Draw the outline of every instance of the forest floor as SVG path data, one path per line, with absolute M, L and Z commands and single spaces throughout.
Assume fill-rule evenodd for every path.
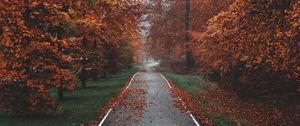
M 167 82 L 161 74 L 153 69 L 153 66 L 157 65 L 157 63 L 148 63 L 140 68 L 140 72 L 133 76 L 132 82 L 128 84 L 128 88 L 127 88 L 121 92 L 120 99 L 116 101 L 118 103 L 114 105 L 111 111 L 106 112 L 107 117 L 102 118 L 101 125 L 106 126 L 169 126 L 191 126 L 196 125 L 196 123 L 191 116 L 186 113 L 181 112 L 181 110 L 175 106 L 176 101 L 178 98 L 172 95 L 169 84 Z
M 201 121 L 202 124 L 220 126 L 252 126 L 257 125 L 261 126 L 274 125 L 291 126 L 298 125 L 300 120 L 296 110 L 294 111 L 289 110 L 290 106 L 282 105 L 286 107 L 281 107 L 276 104 L 265 103 L 261 102 L 253 101 L 247 101 L 243 100 L 236 94 L 232 92 L 219 88 L 217 84 L 207 81 L 200 76 L 196 76 L 188 75 L 177 74 L 166 69 L 162 67 L 157 67 L 172 83 L 177 89 L 173 91 L 177 95 L 181 96 L 186 102 L 189 109 L 192 110 L 196 118 Z
M 111 77 L 104 78 L 100 78 L 96 81 L 88 81 L 85 89 L 79 87 L 73 92 L 65 95 L 65 99 L 57 101 L 59 105 L 64 109 L 63 113 L 55 115 L 41 116 L 22 117 L 6 116 L 0 113 L 0 126 L 42 126 L 40 125 L 47 126 L 79 126 L 81 122 L 88 122 L 94 119 L 97 115 L 100 109 L 106 105 L 108 101 L 112 99 L 121 89 L 130 78 L 137 70 L 133 68 L 131 69 L 127 69 Z M 55 90 L 53 90 L 52 95 L 56 95 Z

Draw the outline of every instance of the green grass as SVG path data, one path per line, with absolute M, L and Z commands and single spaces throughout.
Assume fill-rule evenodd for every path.
M 204 77 L 198 76 L 177 74 L 173 72 L 167 70 L 161 67 L 157 68 L 168 78 L 172 80 L 175 85 L 179 88 L 189 92 L 201 92 L 205 90 L 206 89 L 201 88 L 201 84 L 202 85 L 210 83 L 203 78 Z M 237 125 L 235 121 L 234 120 L 227 116 L 217 116 L 211 115 L 210 118 L 214 123 L 214 125 L 219 126 L 233 126 Z M 198 104 L 202 107 L 201 108 L 205 107 L 205 105 L 203 104 Z M 196 100 L 196 96 L 194 97 L 195 99 L 193 100 Z
M 226 116 L 212 116 L 210 117 L 216 126 L 236 126 L 237 125 L 235 121 L 232 119 Z
M 136 72 L 136 69 L 132 69 L 128 70 L 125 70 L 114 76 L 107 78 L 102 78 L 97 81 L 87 81 L 87 88 L 83 89 L 78 87 L 74 92 L 64 95 L 67 97 L 63 100 L 58 102 L 59 106 L 61 106 L 65 111 L 61 114 L 49 116 L 21 117 L 10 117 L 4 116 L 0 114 L 0 126 L 59 126 L 79 126 L 81 121 L 88 122 L 96 118 L 97 114 L 98 114 L 100 109 L 105 106 L 105 105 L 111 98 L 115 96 L 130 78 L 132 74 Z
M 170 78 L 177 87 L 190 92 L 197 92 L 205 90 L 200 86 L 207 83 L 203 77 L 199 76 L 195 76 L 187 75 L 177 74 L 173 72 L 171 72 L 161 67 L 159 67 L 159 70 L 168 78 Z

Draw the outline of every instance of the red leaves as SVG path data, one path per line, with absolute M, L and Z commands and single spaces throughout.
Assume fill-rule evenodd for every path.
M 73 5 L 77 8 L 75 9 L 81 9 L 81 2 L 79 1 L 78 1 Z
M 235 93 L 222 90 L 215 84 L 209 84 L 204 87 L 206 91 L 199 93 L 193 94 L 194 97 L 198 97 L 197 101 L 199 101 L 199 105 L 203 106 L 202 110 L 206 110 L 203 112 L 210 115 L 221 116 L 226 115 L 231 117 L 236 123 L 241 124 L 245 123 L 242 120 L 250 122 L 254 124 L 263 126 L 268 125 L 290 125 L 297 124 L 297 117 L 291 113 L 287 113 L 286 111 L 279 108 L 274 105 L 270 105 L 259 103 L 242 101 Z M 292 106 L 284 106 L 285 108 L 290 107 Z
M 54 88 L 65 91 L 72 91 L 75 87 L 75 76 L 70 71 L 76 71 L 83 67 L 92 67 L 93 72 L 97 74 L 111 74 L 131 65 L 135 61 L 134 57 L 137 56 L 134 51 L 138 49 L 138 30 L 140 14 L 137 9 L 142 6 L 136 4 L 139 2 L 132 2 L 112 0 L 113 3 L 108 3 L 104 1 L 97 1 L 90 3 L 92 1 L 70 0 L 58 0 L 46 1 L 36 0 L 32 1 L 18 0 L 2 0 L 0 3 L 0 39 L 1 43 L 0 56 L 0 77 L 1 81 L 0 90 L 1 103 L 0 110 L 19 110 L 21 105 L 23 111 L 34 112 L 41 112 L 45 110 L 55 110 L 56 106 L 52 97 L 49 95 L 48 90 Z M 91 60 L 83 66 L 78 62 L 72 59 L 86 57 Z M 83 46 L 81 40 L 84 40 L 86 45 Z
M 168 80 L 172 85 L 171 92 L 174 97 L 178 97 L 182 100 L 177 99 L 176 104 L 175 102 L 175 107 L 179 108 L 181 110 L 185 113 L 190 114 L 190 113 L 194 115 L 196 119 L 198 119 L 200 123 L 207 126 L 211 126 L 214 125 L 211 119 L 210 119 L 208 114 L 203 111 L 202 110 L 199 105 L 197 100 L 193 100 L 192 97 L 192 95 L 185 91 L 176 87 L 172 82 L 172 81 L 168 79 Z
M 4 7 L 7 11 L 1 13 L 0 21 L 2 25 L 6 29 L 4 34 L 1 34 L 0 39 L 5 42 L 5 46 L 1 47 L 1 64 L 5 62 L 5 66 L 1 67 L 1 81 L 0 94 L 2 105 L 0 109 L 6 111 L 12 111 L 20 114 L 36 112 L 55 112 L 57 109 L 53 98 L 49 94 L 48 90 L 52 88 L 61 88 L 65 90 L 70 91 L 74 89 L 73 75 L 67 72 L 64 67 L 61 67 L 61 63 L 64 62 L 64 54 L 59 50 L 58 46 L 59 40 L 51 41 L 51 35 L 45 32 L 42 26 L 51 21 L 46 21 L 48 17 L 54 13 L 45 13 L 45 11 L 54 12 L 58 9 L 44 2 L 38 2 L 10 1 L 9 3 L 5 3 Z M 30 10 L 29 6 L 35 8 L 39 5 L 45 7 L 41 9 Z M 32 18 L 36 21 L 31 22 Z M 38 23 L 36 24 L 30 24 L 32 23 Z M 64 86 L 57 86 L 62 85 Z
M 123 116 L 125 115 L 127 116 L 126 119 L 129 123 L 132 122 L 139 123 L 142 121 L 145 107 L 146 107 L 146 102 L 145 97 L 146 93 L 145 89 L 139 88 L 130 88 L 124 93 L 123 98 L 123 100 L 119 103 L 119 107 L 122 109 L 125 109 L 126 111 L 121 112 L 119 116 Z
M 145 45 L 148 49 L 150 55 L 165 62 L 170 62 L 170 66 L 175 70 L 179 72 L 183 71 L 184 67 L 182 67 L 185 63 L 185 53 L 188 51 L 197 51 L 197 55 L 210 55 L 209 50 L 204 52 L 204 51 L 198 48 L 196 49 L 186 49 L 186 44 L 191 46 L 195 42 L 186 43 L 184 37 L 186 33 L 184 26 L 185 6 L 185 1 L 180 0 L 176 1 L 168 1 L 158 0 L 146 8 L 150 10 L 148 19 L 150 23 L 150 28 L 148 36 L 149 39 Z M 191 9 L 190 14 L 190 31 L 187 33 L 204 32 L 207 28 L 208 20 L 220 12 L 227 9 L 228 7 L 234 0 L 223 0 L 219 1 L 205 0 L 190 0 Z M 203 46 L 207 46 L 204 41 Z
M 248 85 L 253 85 L 245 88 L 256 88 L 262 92 L 269 90 L 271 93 L 277 84 L 287 88 L 294 88 L 285 93 L 295 93 L 300 82 L 299 75 L 300 72 L 297 68 L 300 62 L 294 58 L 300 56 L 298 49 L 299 39 L 295 36 L 299 35 L 299 28 L 297 24 L 299 23 L 299 2 L 293 1 L 286 1 L 282 0 L 276 1 L 251 1 L 236 0 L 229 8 L 227 11 L 220 13 L 209 21 L 209 24 L 205 33 L 194 34 L 195 43 L 193 47 L 193 52 L 196 60 L 200 65 L 203 72 L 214 71 L 214 76 L 219 75 L 220 84 L 226 86 L 224 81 L 228 82 L 234 86 L 240 86 L 240 82 L 234 78 L 239 78 L 243 76 L 248 76 L 249 80 L 254 80 L 258 82 L 247 82 Z M 267 80 L 265 78 L 280 78 L 279 80 L 269 79 L 269 83 L 276 83 L 266 87 L 260 83 Z M 231 85 L 226 88 L 231 88 Z
M 74 8 L 74 12 L 77 15 L 75 20 L 72 20 L 72 24 L 74 25 L 75 29 L 75 36 L 81 39 L 78 44 L 82 49 L 77 53 L 81 56 L 88 57 L 90 60 L 87 66 L 92 68 L 96 74 L 101 74 L 110 75 L 119 71 L 124 67 L 128 67 L 137 60 L 134 58 L 137 56 L 138 44 L 139 40 L 138 37 L 139 33 L 137 31 L 139 23 L 137 19 L 142 15 L 134 12 L 136 8 L 141 7 L 134 4 L 136 2 L 128 3 L 125 1 L 118 1 L 112 0 L 111 2 L 103 1 L 97 1 L 93 4 L 91 4 L 86 1 L 81 1 L 81 8 L 85 8 L 80 11 Z
M 300 87 L 298 87 L 297 92 L 299 92 L 300 94 Z
M 125 118 L 127 122 L 123 122 L 126 123 L 130 124 L 134 123 L 139 124 L 140 122 L 143 118 L 144 111 L 146 107 L 146 98 L 145 100 L 146 94 L 146 90 L 147 86 L 140 83 L 147 83 L 147 82 L 139 80 L 133 79 L 132 83 L 128 89 L 126 90 L 127 87 L 129 83 L 128 81 L 127 85 L 122 88 L 118 95 L 113 98 L 113 99 L 109 101 L 105 107 L 103 107 L 98 116 L 94 121 L 90 122 L 90 125 L 94 126 L 98 124 L 103 118 L 109 109 L 114 109 L 115 112 L 118 112 L 117 115 L 113 121 L 115 121 L 115 125 L 121 118 Z

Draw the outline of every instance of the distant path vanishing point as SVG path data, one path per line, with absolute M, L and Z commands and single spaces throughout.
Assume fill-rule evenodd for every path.
M 148 63 L 148 64 L 141 66 L 142 71 L 136 74 L 132 80 L 132 82 L 124 94 L 124 99 L 118 108 L 114 108 L 107 114 L 106 118 L 102 120 L 102 126 L 199 126 L 198 122 L 190 115 L 182 113 L 179 109 L 174 106 L 176 98 L 172 96 L 170 90 L 169 91 L 170 86 L 164 78 L 163 76 L 153 70 L 153 66 L 157 65 L 159 63 Z

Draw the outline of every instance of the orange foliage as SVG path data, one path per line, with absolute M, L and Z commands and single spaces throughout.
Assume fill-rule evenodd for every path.
M 62 45 L 66 45 L 60 42 L 63 41 L 53 41 L 52 36 L 43 29 L 43 25 L 49 23 L 48 18 L 57 18 L 54 16 L 62 8 L 56 4 L 50 4 L 46 2 L 37 2 L 39 1 L 29 2 L 12 0 L 10 1 L 0 1 L 0 14 L 1 30 L 2 32 L 0 37 L 1 43 L 1 53 L 2 55 L 0 63 L 4 65 L 1 67 L 0 96 L 1 101 L 0 108 L 1 110 L 18 112 L 18 113 L 29 112 L 50 112 L 57 109 L 53 98 L 49 95 L 48 90 L 52 88 L 57 88 L 69 91 L 74 89 L 73 75 L 64 69 L 65 68 L 64 64 L 71 62 L 65 58 L 65 54 L 60 50 Z
M 194 117 L 201 121 L 201 125 L 212 126 L 214 125 L 213 121 L 210 119 L 208 113 L 204 113 L 206 112 L 202 110 L 197 103 L 198 103 L 198 101 L 194 101 L 192 97 L 192 95 L 185 91 L 178 88 L 174 85 L 172 87 L 172 95 L 176 96 L 174 97 L 179 97 L 182 99 L 180 100 L 178 99 L 175 104 L 175 108 L 176 107 L 180 109 L 185 113 L 189 114 L 193 114 Z M 169 82 L 171 82 L 170 79 Z
M 282 106 L 283 110 L 275 105 L 271 105 L 253 102 L 247 102 L 243 101 L 234 93 L 222 90 L 215 84 L 209 84 L 204 87 L 206 91 L 199 93 L 192 94 L 194 97 L 198 97 L 197 100 L 201 106 L 205 106 L 205 108 L 202 108 L 203 112 L 209 115 L 221 116 L 226 116 L 230 117 L 234 120 L 236 124 L 241 125 L 255 125 L 259 126 L 276 125 L 292 125 L 299 124 L 299 116 L 295 111 L 291 109 L 291 106 Z M 295 112 L 287 112 L 286 109 L 290 109 L 289 111 L 293 111 Z
M 204 33 L 196 33 L 194 36 L 196 42 L 193 50 L 197 60 L 202 67 L 202 72 L 207 72 L 216 73 L 213 75 L 224 83 L 228 83 L 227 88 L 231 88 L 239 90 L 243 93 L 248 93 L 253 94 L 253 91 L 258 90 L 257 93 L 262 95 L 268 92 L 274 93 L 273 90 L 280 90 L 284 92 L 295 93 L 299 87 L 299 66 L 300 62 L 296 59 L 300 57 L 299 48 L 299 2 L 291 0 L 272 0 L 268 1 L 260 0 L 251 0 L 249 1 L 237 0 L 230 6 L 228 11 L 222 12 L 210 20 L 208 28 Z M 239 78 L 244 78 L 243 81 L 248 83 L 242 83 L 237 80 Z
M 157 0 L 148 6 L 149 11 L 150 11 L 147 18 L 150 24 L 148 36 L 148 40 L 146 44 L 153 57 L 167 63 L 172 63 L 168 66 L 176 66 L 172 68 L 177 68 L 184 65 L 185 59 L 186 47 L 185 49 L 186 44 L 184 36 L 186 34 L 184 25 L 185 13 L 185 0 L 176 0 L 178 1 L 170 0 Z M 233 0 L 224 0 L 220 1 L 212 0 L 190 0 L 191 9 L 190 10 L 190 31 L 194 31 L 201 32 L 206 30 L 207 22 L 210 18 L 217 14 L 221 11 L 226 9 L 231 4 Z M 183 72 L 180 68 L 179 72 Z
M 0 2 L 0 65 L 0 110 L 22 113 L 31 112 L 52 112 L 58 110 L 54 100 L 49 93 L 49 89 L 55 88 L 61 91 L 72 91 L 75 87 L 75 74 L 79 73 L 81 69 L 90 67 L 95 74 L 107 74 L 104 72 L 114 70 L 108 74 L 114 73 L 133 64 L 136 56 L 135 50 L 138 50 L 139 34 L 138 30 L 139 20 L 142 13 L 140 11 L 142 4 L 137 1 L 132 2 L 115 0 L 103 1 L 67 0 L 5 0 Z M 89 61 L 84 64 L 80 60 L 84 57 L 88 57 Z

